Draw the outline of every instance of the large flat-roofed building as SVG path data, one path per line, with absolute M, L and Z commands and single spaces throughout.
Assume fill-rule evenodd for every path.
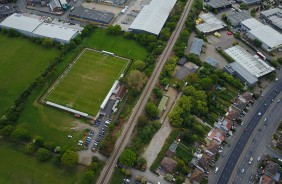
M 204 23 L 203 23 L 196 25 L 196 27 L 200 32 L 204 33 L 208 33 L 219 30 L 224 29 L 227 25 L 219 19 L 212 14 L 210 13 L 204 13 L 206 14 L 202 14 L 198 17 L 202 19 Z
M 265 20 L 269 23 L 275 28 L 281 32 L 282 32 L 282 6 L 278 6 L 278 7 L 264 11 L 260 13 L 260 17 Z
M 239 64 L 237 62 L 233 62 L 233 63 L 227 65 L 223 68 L 223 72 L 224 71 L 237 78 L 238 78 L 244 83 L 249 86 L 253 86 L 258 82 L 258 78 L 257 78 L 251 74 L 246 70 Z
M 248 13 L 250 12 L 243 10 L 245 11 L 231 13 L 231 14 L 226 15 L 227 19 L 230 23 L 231 25 L 235 27 L 239 26 L 241 22 L 247 19 L 249 19 L 253 17 Z
M 176 2 L 176 0 L 165 0 L 167 1 L 161 0 L 152 0 L 150 4 L 143 7 L 141 11 L 130 26 L 128 31 L 132 31 L 138 33 L 139 33 L 143 32 L 151 34 L 158 35 L 163 27 L 168 17 Z
M 222 0 L 211 0 L 205 4 L 207 5 L 207 6 L 212 8 L 212 10 L 215 10 L 220 11 L 225 10 L 232 7 L 232 1 Z
M 267 51 L 272 51 L 274 50 L 282 47 L 282 34 L 275 30 L 269 26 L 261 23 L 257 20 L 253 18 L 241 22 L 241 28 L 247 31 L 246 36 L 253 40 L 257 39 L 258 40 L 262 43 L 261 47 Z
M 251 74 L 257 78 L 261 77 L 275 70 L 274 68 L 270 66 L 262 60 L 256 55 L 254 56 L 252 55 L 240 46 L 239 45 L 235 45 L 237 46 L 234 46 L 225 50 L 226 53 L 231 57 L 246 70 Z
M 260 3 L 261 0 L 242 0 L 242 3 L 246 3 L 248 5 L 252 5 Z
M 70 12 L 69 16 L 73 18 L 81 19 L 87 21 L 100 24 L 106 25 L 110 24 L 113 19 L 114 19 L 115 15 L 115 14 L 110 12 L 97 10 L 88 9 L 80 6 L 81 7 L 76 7 Z
M 78 30 L 68 28 L 63 26 L 59 26 L 54 24 L 45 23 L 42 21 L 38 19 L 25 16 L 21 14 L 17 14 L 15 13 L 5 19 L 0 25 L 1 28 L 9 29 L 13 29 L 25 35 L 33 37 L 47 37 L 61 43 L 69 43 L 71 39 L 72 39 L 78 34 Z

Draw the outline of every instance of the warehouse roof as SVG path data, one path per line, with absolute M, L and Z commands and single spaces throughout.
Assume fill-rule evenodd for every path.
M 258 80 L 258 79 L 245 69 L 238 63 L 237 62 L 233 62 L 233 63 L 226 65 L 225 68 L 233 73 L 232 71 L 235 71 L 250 84 L 255 84 Z
M 212 0 L 206 3 L 209 7 L 210 6 L 215 9 L 223 7 L 230 5 L 232 5 L 232 1 L 220 0 Z
M 250 5 L 260 2 L 262 0 L 241 0 L 248 5 Z
M 56 25 L 53 24 L 43 23 L 34 30 L 33 33 L 38 35 L 55 39 L 66 40 L 71 40 L 75 34 L 76 35 L 78 32 L 78 30 L 71 29 L 69 28 Z
M 262 18 L 266 18 L 268 20 L 275 26 L 281 29 L 282 29 L 282 7 L 279 8 L 279 5 L 278 7 L 271 9 L 261 12 L 261 16 Z
M 207 33 L 215 31 L 223 28 L 226 27 L 226 24 L 224 23 L 212 14 L 210 13 L 204 13 L 206 14 L 202 14 L 199 16 L 204 22 L 204 23 L 197 25 L 196 28 L 200 31 L 204 33 Z
M 257 56 L 253 56 L 240 46 L 239 45 L 235 45 L 237 46 L 234 46 L 225 50 L 226 53 L 231 57 L 246 70 L 256 77 L 258 78 L 267 74 L 275 70 L 274 68 L 270 66 L 262 60 Z
M 268 25 L 264 25 L 264 26 L 254 29 L 250 30 L 249 33 L 250 34 L 254 36 L 259 40 L 271 48 L 276 48 L 274 47 L 282 46 L 282 35 L 280 33 L 269 26 Z
M 130 26 L 128 30 L 138 30 L 143 31 L 157 35 L 159 34 L 169 15 L 176 2 L 176 0 L 165 0 L 167 1 L 161 0 L 152 0 L 150 4 L 143 7 L 141 11 Z
M 257 28 L 262 27 L 260 26 L 264 26 L 264 24 L 263 24 L 257 20 L 253 18 L 249 18 L 251 19 L 247 19 L 241 22 L 241 24 L 245 26 L 246 27 L 251 30 Z
M 190 53 L 193 53 L 199 56 L 200 56 L 201 51 L 203 44 L 203 40 L 195 37 L 192 44 L 190 51 Z
M 112 20 L 114 18 L 115 14 L 107 11 L 102 11 L 89 9 L 79 6 L 81 7 L 76 7 L 70 12 L 69 16 L 71 16 L 84 19 L 87 20 L 101 23 L 105 24 L 109 24 Z
M 31 32 L 39 26 L 42 22 L 40 20 L 29 17 L 24 16 L 21 14 L 13 13 L 15 14 L 13 14 L 5 19 L 0 25 L 6 27 L 12 28 L 13 29 L 20 30 L 24 31 Z
M 230 22 L 232 26 L 238 26 L 240 23 L 241 22 L 247 19 L 248 19 L 252 18 L 250 14 L 247 11 L 243 10 L 245 11 L 237 12 L 233 13 L 226 16 L 227 18 Z

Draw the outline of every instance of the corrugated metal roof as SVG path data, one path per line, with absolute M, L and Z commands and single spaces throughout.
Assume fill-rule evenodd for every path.
M 251 19 L 247 19 L 241 22 L 241 24 L 248 28 L 249 29 L 254 29 L 262 26 L 265 24 L 263 24 L 257 20 L 253 18 L 249 18 Z
M 152 0 L 150 4 L 143 7 L 141 11 L 130 26 L 128 30 L 138 30 L 143 31 L 157 35 L 159 34 L 169 15 L 177 0 Z
M 190 53 L 193 53 L 199 56 L 200 56 L 201 51 L 203 43 L 203 40 L 195 37 L 192 44 L 190 51 Z
M 38 35 L 55 39 L 66 40 L 66 41 L 72 39 L 72 38 L 76 33 L 77 35 L 78 30 L 71 29 L 69 28 L 56 25 L 53 24 L 43 23 L 34 30 L 33 33 Z
M 250 30 L 249 33 L 250 34 L 254 36 L 259 40 L 264 43 L 272 49 L 277 47 L 282 46 L 282 35 L 280 33 L 269 26 L 265 25 L 262 26 L 255 29 Z
M 226 24 L 212 14 L 210 13 L 204 13 L 206 14 L 202 14 L 199 16 L 204 22 L 204 23 L 197 25 L 196 24 L 196 28 L 200 31 L 204 33 L 207 33 L 215 31 L 223 28 L 226 27 Z
M 274 68 L 270 66 L 262 60 L 257 57 L 253 56 L 240 46 L 239 45 L 235 45 L 237 46 L 234 46 L 225 50 L 226 53 L 231 57 L 238 63 L 246 70 L 256 77 L 258 78 L 271 72 L 275 70 Z
M 21 14 L 13 13 L 15 14 L 13 14 L 5 19 L 0 25 L 2 26 L 24 31 L 31 32 L 39 26 L 42 22 L 40 20 L 29 17 L 24 16 Z
M 208 57 L 205 61 L 206 62 L 214 67 L 219 63 L 219 61 L 212 57 Z

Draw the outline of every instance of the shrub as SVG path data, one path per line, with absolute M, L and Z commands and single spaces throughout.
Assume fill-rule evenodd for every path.
M 51 155 L 50 151 L 44 148 L 40 148 L 37 152 L 36 157 L 41 161 L 45 161 L 49 159 Z

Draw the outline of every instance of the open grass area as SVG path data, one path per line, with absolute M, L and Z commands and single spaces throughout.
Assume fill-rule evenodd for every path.
M 0 85 L 0 118 L 6 110 L 11 106 L 16 98 L 34 81 L 37 76 L 39 76 L 52 61 L 58 55 L 59 51 L 55 49 L 48 49 L 41 46 L 37 45 L 26 39 L 22 38 L 12 38 L 5 36 L 7 35 L 0 34 Z
M 115 80 L 117 80 L 125 69 L 128 63 L 128 60 L 111 56 L 105 55 L 95 51 L 89 50 L 85 50 L 75 62 L 68 73 L 64 72 L 62 78 L 59 82 L 44 100 L 49 101 L 84 112 L 89 114 L 95 116 L 99 109 L 103 101 L 114 83 Z
M 120 168 L 116 167 L 114 170 L 114 171 L 110 180 L 110 184 L 119 184 L 123 183 L 123 180 L 125 177 Z
M 188 162 L 192 160 L 193 156 L 193 151 L 195 150 L 191 149 L 193 148 L 189 146 L 189 147 L 186 146 L 181 143 L 180 143 L 177 148 L 176 151 L 176 156 L 184 160 L 186 161 L 184 162 Z
M 0 183 L 11 184 L 17 183 L 26 184 L 34 183 L 47 184 L 51 183 L 56 184 L 58 183 L 63 184 L 73 184 L 77 182 L 83 173 L 86 167 L 79 166 L 71 170 L 63 170 L 59 168 L 52 164 L 52 161 L 43 162 L 39 162 L 34 156 L 30 156 L 24 153 L 22 145 L 16 144 L 6 141 L 0 140 L 0 171 L 1 169 L 0 176 Z
M 98 50 L 104 50 L 115 53 L 117 55 L 129 58 L 135 60 L 143 60 L 147 57 L 147 52 L 146 48 L 137 43 L 136 41 L 127 39 L 119 35 L 116 36 L 110 35 L 106 33 L 106 29 L 96 29 L 94 33 L 88 38 L 84 40 L 83 44 L 87 46 L 87 47 L 94 48 Z

